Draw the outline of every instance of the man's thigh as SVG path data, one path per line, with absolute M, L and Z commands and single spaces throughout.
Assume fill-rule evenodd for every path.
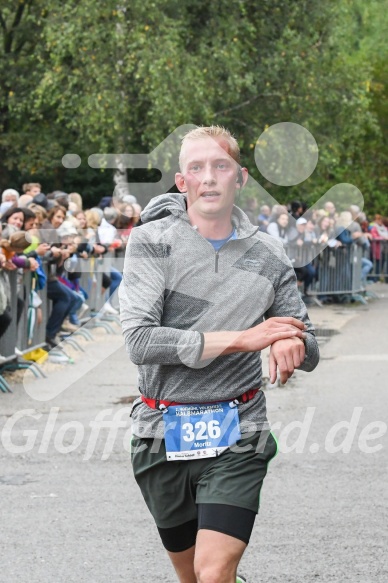
M 259 509 L 261 491 L 264 479 L 267 473 L 269 463 L 275 456 L 277 452 L 277 442 L 269 430 L 251 434 L 243 435 L 242 439 L 224 453 L 205 469 L 198 480 L 196 492 L 196 504 L 222 504 L 248 510 L 257 513 Z

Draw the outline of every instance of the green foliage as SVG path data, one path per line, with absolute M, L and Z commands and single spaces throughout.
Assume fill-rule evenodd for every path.
M 213 2 L 202 0 L 129 0 L 100 2 L 67 0 L 25 0 L 17 2 L 0 2 L 1 63 L 0 68 L 1 186 L 19 186 L 23 179 L 41 177 L 46 191 L 65 185 L 67 189 L 84 192 L 91 200 L 112 192 L 111 171 L 92 170 L 87 165 L 87 157 L 93 153 L 147 152 L 153 149 L 177 126 L 188 123 L 225 125 L 235 133 L 242 147 L 243 159 L 255 178 L 279 201 L 301 198 L 311 203 L 337 182 L 346 181 L 354 183 L 361 189 L 370 208 L 388 213 L 384 167 L 387 161 L 387 144 L 383 135 L 387 122 L 387 65 L 383 53 L 387 17 L 378 0 L 295 0 L 217 0 Z M 319 146 L 320 158 L 316 171 L 309 180 L 293 188 L 277 187 L 266 182 L 255 167 L 253 153 L 256 142 L 265 127 L 281 121 L 300 123 L 312 132 Z M 71 152 L 78 153 L 84 162 L 79 169 L 65 170 L 61 164 L 62 155 Z

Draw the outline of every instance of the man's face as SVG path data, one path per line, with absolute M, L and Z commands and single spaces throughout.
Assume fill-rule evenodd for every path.
M 235 197 L 236 190 L 240 185 L 236 182 L 239 164 L 230 157 L 228 144 L 223 138 L 214 139 L 209 137 L 195 140 L 189 140 L 183 145 L 182 160 L 182 172 L 176 173 L 176 185 L 181 192 L 187 192 L 187 205 L 199 215 L 205 217 L 215 217 L 231 213 Z M 247 169 L 242 169 L 244 184 L 247 179 Z

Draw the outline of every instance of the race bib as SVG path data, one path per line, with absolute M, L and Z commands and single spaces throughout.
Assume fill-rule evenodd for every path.
M 191 404 L 175 406 L 169 406 L 167 411 L 163 414 L 165 443 L 167 460 L 172 461 L 192 460 L 218 456 L 224 451 L 236 443 L 241 437 L 238 409 L 235 405 L 228 402 L 220 402 L 209 404 Z

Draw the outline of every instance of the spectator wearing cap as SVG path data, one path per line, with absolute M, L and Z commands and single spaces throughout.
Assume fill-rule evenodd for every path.
M 35 196 L 34 197 L 31 204 L 35 204 L 40 206 L 44 208 L 47 212 L 48 208 L 48 200 L 45 194 L 41 193 L 40 193 Z
M 102 197 L 98 205 L 98 207 L 102 210 L 103 210 L 108 207 L 111 207 L 113 199 L 112 196 L 104 196 L 106 197 Z
M 62 224 L 57 230 L 61 243 L 61 250 L 67 250 L 69 254 L 66 263 L 66 269 L 63 262 L 57 266 L 57 272 L 58 280 L 69 289 L 73 297 L 71 308 L 68 313 L 67 317 L 62 324 L 61 328 L 67 331 L 75 331 L 81 324 L 77 312 L 83 307 L 83 313 L 89 308 L 85 303 L 86 296 L 80 287 L 79 282 L 80 273 L 77 272 L 79 256 L 77 255 L 85 248 L 77 243 L 75 239 L 79 237 L 76 227 L 70 221 L 66 220 Z
M 305 240 L 305 236 L 307 221 L 305 218 L 301 217 L 296 220 L 296 223 L 297 235 L 294 242 L 298 245 L 301 246 L 304 244 Z

